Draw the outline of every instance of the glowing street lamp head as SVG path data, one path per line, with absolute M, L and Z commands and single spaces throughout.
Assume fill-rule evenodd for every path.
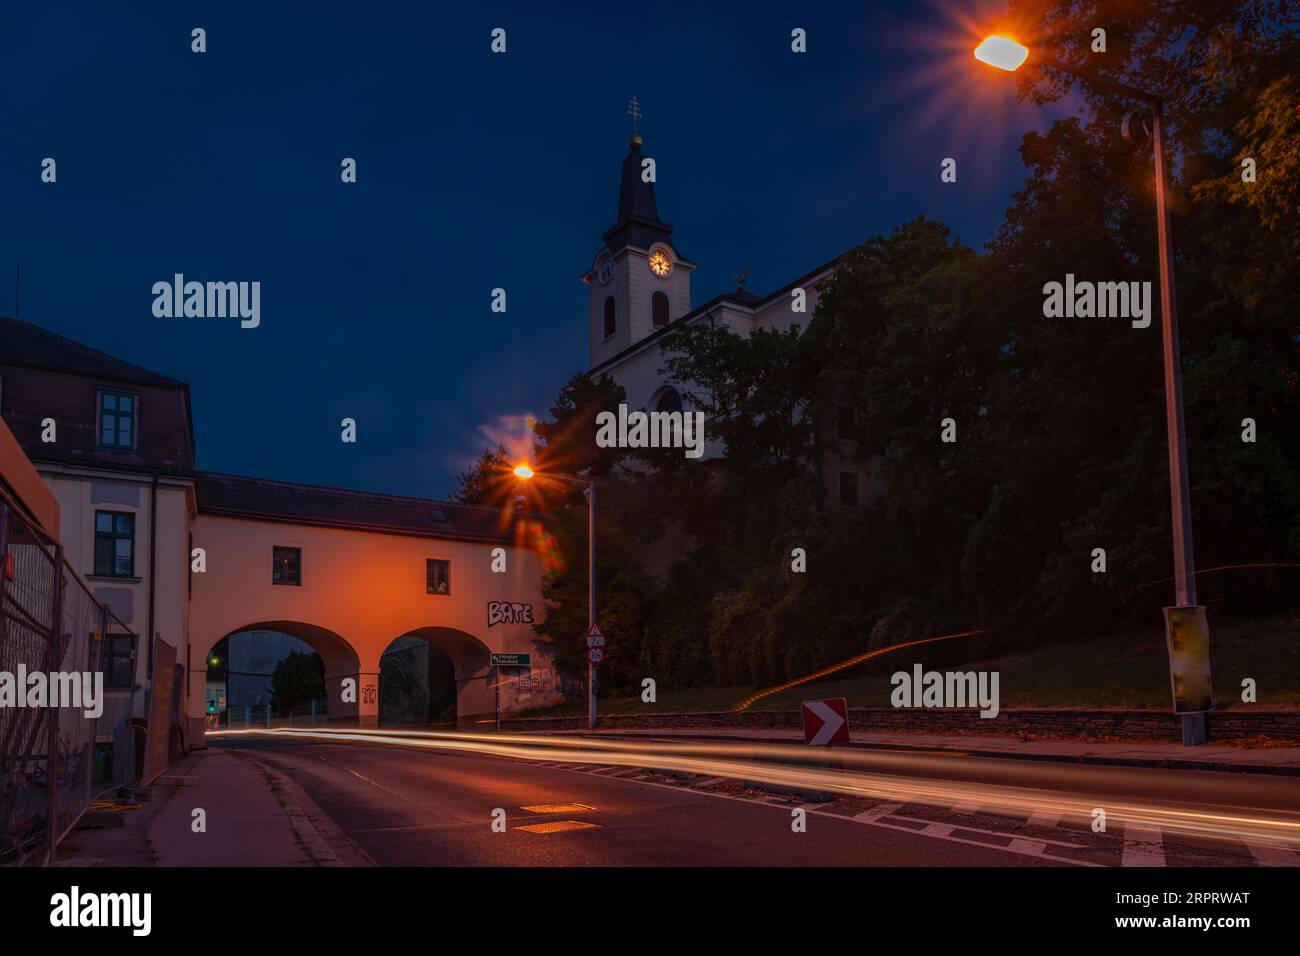
M 518 478 L 526 480 L 531 478 L 534 474 L 533 470 L 529 467 L 527 463 L 519 463 L 513 470 L 513 472 Z
M 974 55 L 977 60 L 1006 71 L 1015 71 L 1026 61 L 1029 52 L 1027 48 L 1009 37 L 993 35 L 986 38 L 974 51 Z

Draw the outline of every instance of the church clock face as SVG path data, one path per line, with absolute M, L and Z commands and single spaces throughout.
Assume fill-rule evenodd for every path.
M 662 278 L 667 277 L 670 273 L 672 268 L 672 264 L 668 255 L 662 249 L 657 249 L 652 251 L 649 257 L 649 266 L 652 272 L 657 276 Z
M 613 262 L 612 256 L 607 250 L 599 256 L 597 261 L 596 268 L 599 279 L 602 284 L 607 284 L 612 280 Z

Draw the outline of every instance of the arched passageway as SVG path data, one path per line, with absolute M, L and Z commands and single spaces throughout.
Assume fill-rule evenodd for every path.
M 490 667 L 490 652 L 486 645 L 472 635 L 458 629 L 440 626 L 429 626 L 410 631 L 391 642 L 380 661 L 380 696 L 379 719 L 381 723 L 454 722 L 461 729 L 480 729 L 495 725 L 498 702 L 494 669 Z

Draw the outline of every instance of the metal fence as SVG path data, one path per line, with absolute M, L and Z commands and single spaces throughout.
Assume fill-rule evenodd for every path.
M 231 706 L 220 712 L 209 717 L 209 726 L 213 729 L 247 729 L 297 727 L 305 728 L 328 725 L 328 719 L 326 698 L 322 697 L 309 702 L 295 705 L 286 712 L 277 712 L 266 702 Z
M 12 693 L 0 699 L 0 865 L 42 864 L 49 861 L 59 840 L 74 826 L 89 804 L 96 779 L 96 742 L 100 737 L 129 738 L 130 708 L 108 706 L 108 695 L 102 691 L 94 697 L 104 712 L 88 717 L 89 703 L 83 695 L 85 676 L 103 673 L 105 636 L 127 639 L 134 647 L 135 637 L 106 607 L 98 603 L 63 557 L 62 548 L 22 514 L 11 498 L 0 489 L 0 680 L 7 681 Z M 44 682 L 45 705 L 28 706 L 28 689 L 37 693 Z M 49 706 L 55 693 L 82 706 Z M 99 773 L 99 784 L 112 783 L 112 775 Z

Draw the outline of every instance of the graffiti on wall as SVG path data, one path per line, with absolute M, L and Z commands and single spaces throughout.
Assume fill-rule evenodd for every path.
M 489 628 L 499 624 L 515 624 L 520 623 L 529 624 L 533 623 L 533 604 L 501 601 L 488 601 L 487 606 L 488 624 Z

